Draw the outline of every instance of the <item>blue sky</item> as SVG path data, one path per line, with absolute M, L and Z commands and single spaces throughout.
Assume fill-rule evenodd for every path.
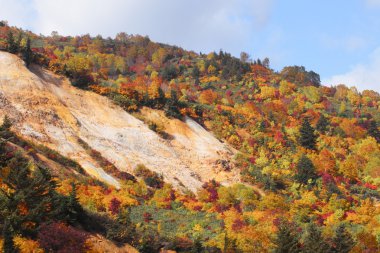
M 8 20 L 10 24 L 23 27 L 37 33 L 49 34 L 54 30 L 64 35 L 90 34 L 95 35 L 112 36 L 122 31 L 132 34 L 148 35 L 152 40 L 181 46 L 187 49 L 205 53 L 222 49 L 238 56 L 241 51 L 246 51 L 254 58 L 270 57 L 272 69 L 279 70 L 288 65 L 301 65 L 320 74 L 324 84 L 331 85 L 343 83 L 349 86 L 356 86 L 359 90 L 370 89 L 380 91 L 380 0 L 241 0 L 36 0 L 0 0 L 0 19 Z

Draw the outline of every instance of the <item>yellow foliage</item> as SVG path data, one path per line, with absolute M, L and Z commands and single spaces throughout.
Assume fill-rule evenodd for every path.
M 347 93 L 347 98 L 350 102 L 352 104 L 356 106 L 357 106 L 361 103 L 361 99 L 360 95 L 356 89 L 356 88 L 353 87 L 349 89 Z
M 207 72 L 209 73 L 207 74 L 216 74 L 216 67 L 215 67 L 212 65 L 211 64 L 208 68 Z
M 84 55 L 75 55 L 66 61 L 67 70 L 70 71 L 71 71 L 76 74 L 77 73 L 83 73 L 89 70 L 89 62 L 88 58 Z
M 166 50 L 164 48 L 160 48 L 152 54 L 152 62 L 155 66 L 160 67 L 164 60 L 167 54 Z
M 355 213 L 349 213 L 347 216 L 346 220 L 347 220 L 356 224 L 360 224 L 364 225 L 370 222 L 374 217 L 380 213 L 380 210 L 375 206 L 374 205 L 372 200 L 370 199 L 366 199 L 361 201 L 361 204 L 354 209 Z
M 211 60 L 215 58 L 215 54 L 216 53 L 212 52 L 208 54 L 207 57 L 208 60 Z
M 360 174 L 363 170 L 365 165 L 365 161 L 363 157 L 360 156 L 355 154 L 351 154 L 341 163 L 339 167 L 339 171 L 347 177 L 351 179 L 355 179 L 359 177 Z
M 280 94 L 284 96 L 285 95 L 289 95 L 293 93 L 296 87 L 296 85 L 285 80 L 283 80 L 280 82 L 280 86 L 279 88 Z
M 260 98 L 265 99 L 273 99 L 275 96 L 276 88 L 269 86 L 265 86 L 261 87 L 261 89 Z
M 286 203 L 284 197 L 278 194 L 272 193 L 270 193 L 263 197 L 263 198 L 259 203 L 257 207 L 258 207 L 259 210 L 277 210 L 275 209 L 282 210 L 280 209 L 284 210 L 288 209 L 289 206 Z
M 199 80 L 203 83 L 216 82 L 220 80 L 220 78 L 216 76 L 206 76 L 204 77 L 203 77 Z
M 171 203 L 171 201 L 175 200 L 176 196 L 175 197 L 175 192 L 170 185 L 166 184 L 165 184 L 163 188 L 155 191 L 153 198 L 150 201 L 155 203 L 157 207 L 165 208 L 169 207 Z
M 152 71 L 150 77 L 151 81 L 152 80 L 156 79 L 159 75 L 160 74 L 156 71 Z
M 328 226 L 334 226 L 335 224 L 339 224 L 340 221 L 342 221 L 344 215 L 344 211 L 341 209 L 336 209 L 333 214 L 327 217 L 327 218 L 324 222 L 325 225 Z
M 20 252 L 21 253 L 44 253 L 44 250 L 40 248 L 40 246 L 38 242 L 30 239 L 19 237 L 15 237 L 14 240 L 15 245 L 19 248 Z
M 380 150 L 379 145 L 373 137 L 366 137 L 368 138 L 364 139 L 357 143 L 351 148 L 352 150 L 353 151 L 360 156 L 365 158 L 367 160 L 371 160 L 369 159 L 373 156 L 379 156 L 380 154 Z

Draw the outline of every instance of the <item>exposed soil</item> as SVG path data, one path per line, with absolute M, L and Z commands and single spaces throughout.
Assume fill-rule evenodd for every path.
M 99 152 L 120 170 L 132 173 L 137 164 L 144 164 L 150 169 L 163 175 L 165 180 L 178 188 L 186 188 L 195 192 L 204 182 L 214 178 L 225 184 L 239 181 L 239 174 L 230 163 L 234 155 L 234 151 L 225 144 L 218 140 L 193 120 L 189 118 L 182 121 L 165 117 L 163 112 L 146 108 L 141 111 L 141 116 L 155 122 L 164 125 L 166 133 L 173 137 L 166 140 L 148 128 L 146 124 L 112 103 L 106 98 L 91 92 L 78 89 L 72 86 L 67 79 L 35 66 L 28 70 L 17 56 L 0 51 L 0 116 L 7 114 L 14 122 L 14 131 L 26 138 L 45 145 L 76 161 L 91 175 L 114 186 L 119 187 L 119 181 L 106 173 L 95 159 L 89 156 L 77 140 L 82 139 L 93 149 Z

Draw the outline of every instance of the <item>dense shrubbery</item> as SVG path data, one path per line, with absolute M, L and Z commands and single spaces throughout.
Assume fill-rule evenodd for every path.
M 135 174 L 137 177 L 141 177 L 148 186 L 155 188 L 162 188 L 164 183 L 162 175 L 158 175 L 157 173 L 150 170 L 143 165 L 141 164 L 139 164 L 135 169 Z
M 76 229 L 72 227 L 68 226 L 63 223 L 58 223 L 54 222 L 49 224 L 43 224 L 40 228 L 38 234 L 38 241 L 41 247 L 48 252 L 58 252 L 62 253 L 67 252 L 85 252 L 86 248 L 86 244 L 85 243 L 89 235 L 82 231 Z

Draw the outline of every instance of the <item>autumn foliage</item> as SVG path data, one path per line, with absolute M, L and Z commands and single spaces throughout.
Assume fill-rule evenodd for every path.
M 85 250 L 87 234 L 94 230 L 119 243 L 130 243 L 144 252 L 155 252 L 161 249 L 176 250 L 180 252 L 256 252 L 379 252 L 380 235 L 380 178 L 380 95 L 374 91 L 359 92 L 344 85 L 330 87 L 321 85 L 319 75 L 301 66 L 289 66 L 278 72 L 270 69 L 269 60 L 252 62 L 246 57 L 242 60 L 222 51 L 205 55 L 187 51 L 181 48 L 153 42 L 147 37 L 122 33 L 111 39 L 87 35 L 71 37 L 57 34 L 43 37 L 4 24 L 0 28 L 0 46 L 21 56 L 16 44 L 9 47 L 9 32 L 22 35 L 21 47 L 31 38 L 32 61 L 70 79 L 73 85 L 107 97 L 120 107 L 138 117 L 142 106 L 165 111 L 166 116 L 181 120 L 186 116 L 194 118 L 218 138 L 236 150 L 234 166 L 240 174 L 241 184 L 227 186 L 222 182 L 213 181 L 205 182 L 196 193 L 177 190 L 164 182 L 164 175 L 159 175 L 140 163 L 133 172 L 136 178 L 117 172 L 110 162 L 103 160 L 101 154 L 88 149 L 101 164 L 120 179 L 122 187 L 118 189 L 80 177 L 57 178 L 53 191 L 64 199 L 72 195 L 72 181 L 77 181 L 76 199 L 85 212 L 86 221 L 76 221 L 70 225 L 62 219 L 38 217 L 12 224 L 12 229 L 4 219 L 0 224 L 11 231 L 20 223 L 23 238 L 10 240 L 3 236 L 7 246 L 20 241 L 33 243 L 46 250 L 67 252 L 75 247 Z M 5 181 L 10 175 L 8 160 L 17 156 L 4 144 L 0 146 L 1 188 L 4 192 L 13 193 Z M 54 206 L 51 201 L 39 209 L 26 199 L 8 207 L 22 217 L 27 217 L 34 208 L 49 213 Z M 0 129 L 1 138 L 16 142 L 16 138 L 6 121 Z M 72 167 L 76 165 L 52 152 L 41 148 L 34 151 L 49 153 L 51 157 Z M 165 141 L 165 127 L 150 123 L 149 127 Z

